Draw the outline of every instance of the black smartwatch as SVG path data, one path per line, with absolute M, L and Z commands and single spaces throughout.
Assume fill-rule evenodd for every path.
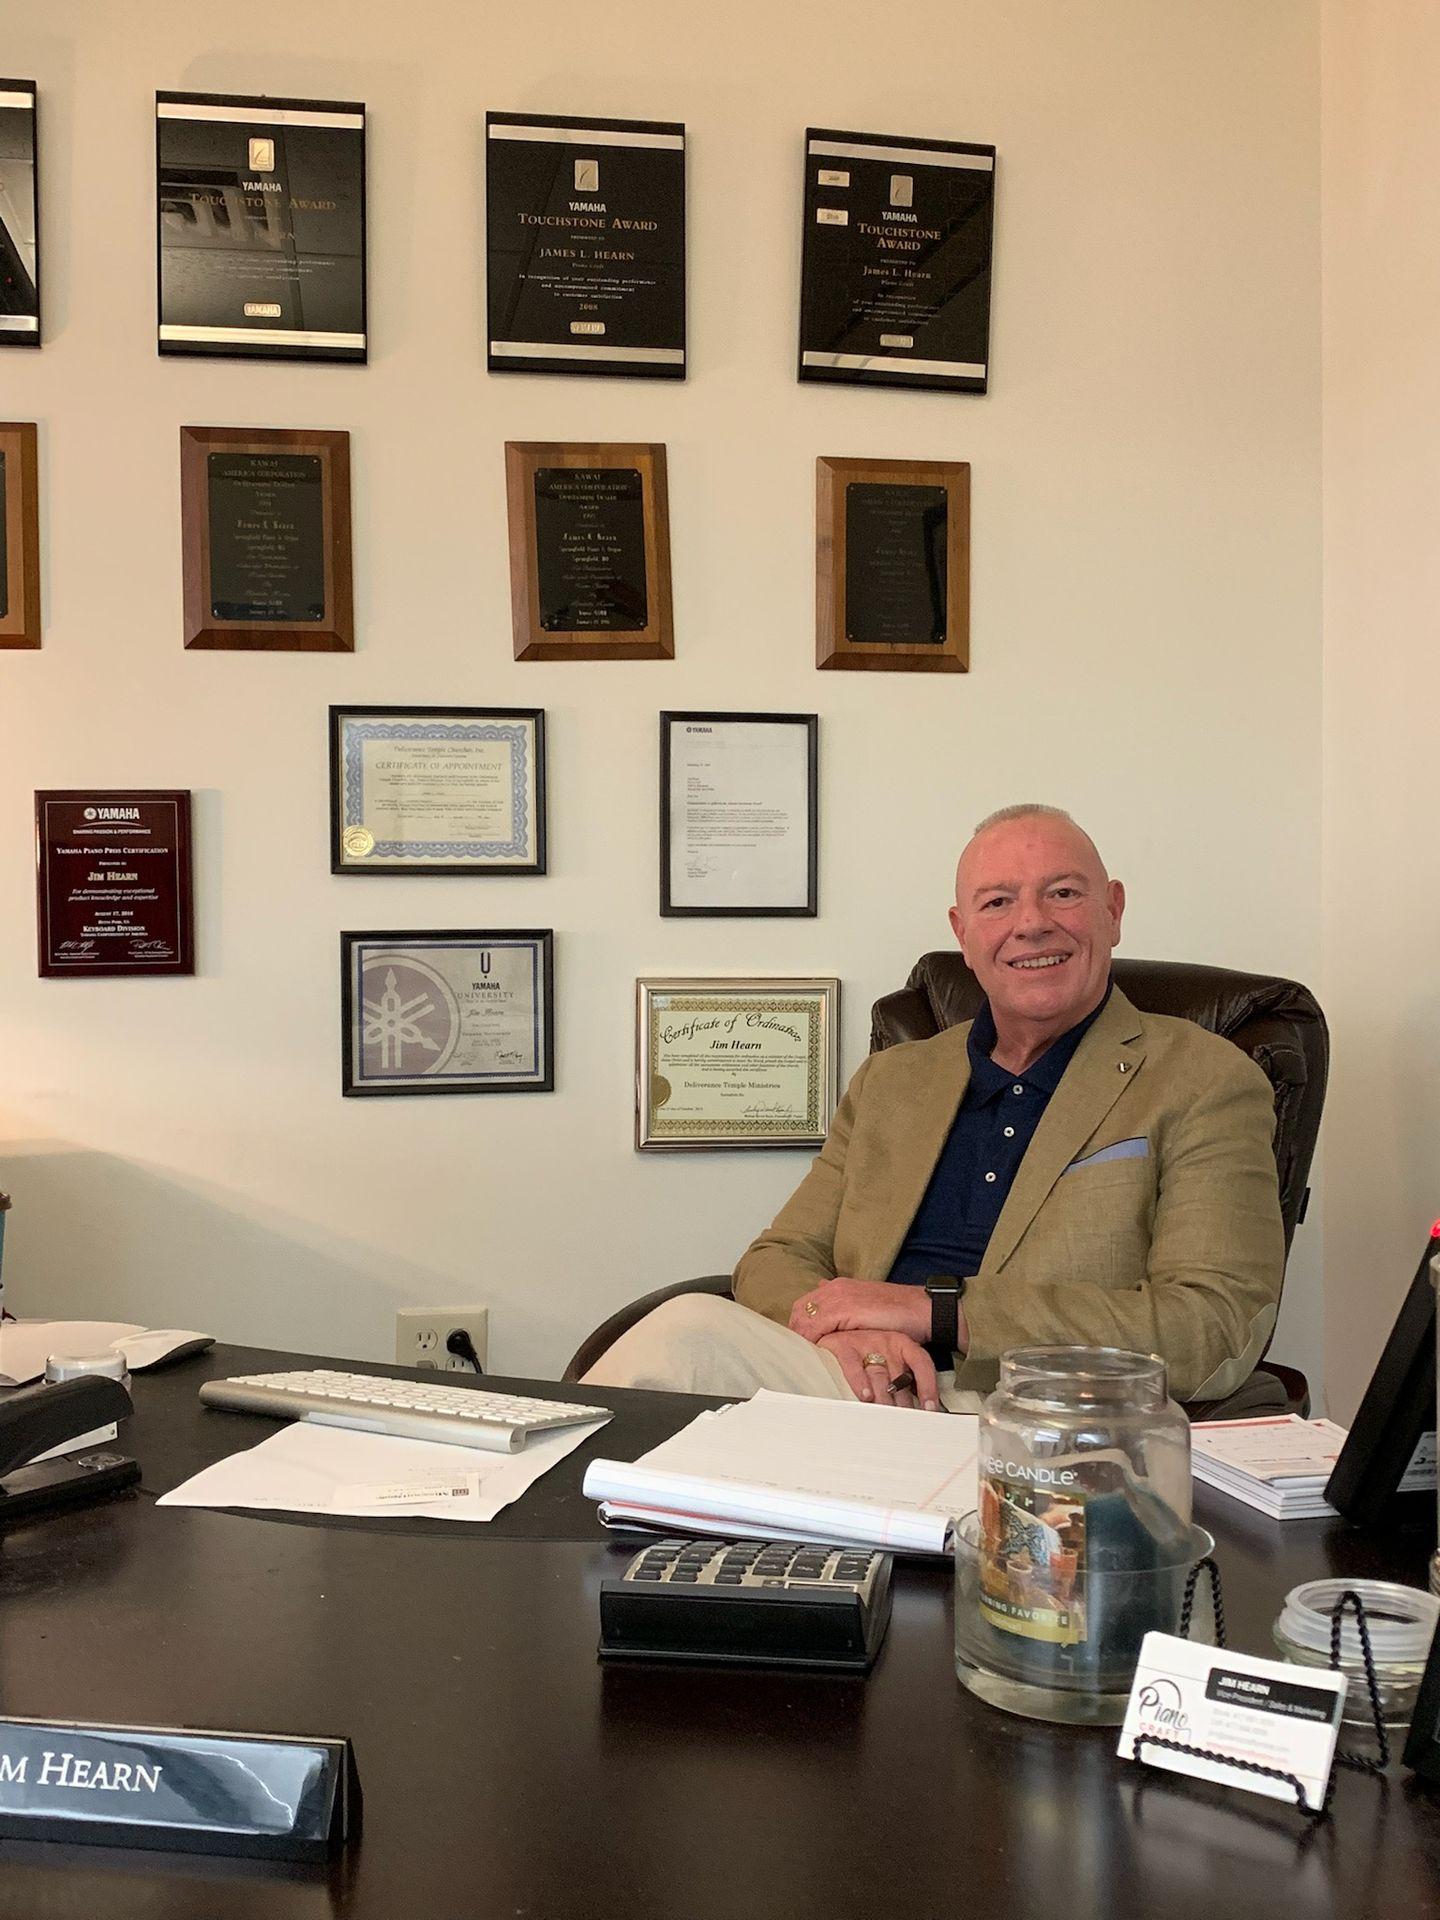
M 952 1275 L 936 1275 L 926 1279 L 924 1286 L 931 1303 L 932 1320 L 931 1339 L 925 1344 L 937 1364 L 948 1368 L 954 1364 L 954 1356 L 958 1343 L 959 1302 L 966 1290 L 966 1280 Z

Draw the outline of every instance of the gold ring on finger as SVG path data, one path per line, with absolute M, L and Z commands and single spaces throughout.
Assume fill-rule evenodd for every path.
M 886 1357 L 880 1353 L 872 1351 L 864 1354 L 862 1364 L 866 1367 L 887 1367 Z

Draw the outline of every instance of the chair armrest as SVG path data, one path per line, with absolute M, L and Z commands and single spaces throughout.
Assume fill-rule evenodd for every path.
M 671 1298 L 688 1293 L 703 1293 L 725 1297 L 731 1296 L 731 1275 L 727 1273 L 688 1279 L 653 1291 L 622 1307 L 585 1338 L 568 1363 L 561 1377 L 563 1383 L 575 1383 L 620 1337 L 655 1308 Z

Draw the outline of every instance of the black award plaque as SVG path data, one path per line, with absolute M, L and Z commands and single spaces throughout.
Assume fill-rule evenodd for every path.
M 847 635 L 851 641 L 924 646 L 944 645 L 947 621 L 947 494 L 943 487 L 856 480 L 846 485 L 845 594 Z
M 964 463 L 822 458 L 817 463 L 817 664 L 820 668 L 901 671 L 964 671 L 969 664 L 969 467 Z
M 810 129 L 807 133 L 799 359 L 799 379 L 984 393 L 987 383 L 995 147 Z
M 52 790 L 36 792 L 36 817 L 39 974 L 46 978 L 194 973 L 194 951 L 191 856 L 191 794 L 187 791 Z
M 167 93 L 157 93 L 158 339 L 160 352 L 283 359 L 364 361 L 366 357 L 365 108 L 360 104 Z
M 490 113 L 487 117 L 488 358 L 490 371 L 533 371 L 683 378 L 686 370 L 685 244 L 685 132 L 682 124 Z
M 41 338 L 40 320 L 37 167 L 37 88 L 32 81 L 0 79 L 0 346 L 39 346 Z

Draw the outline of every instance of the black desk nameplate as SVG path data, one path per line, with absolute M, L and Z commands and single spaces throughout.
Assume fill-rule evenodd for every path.
M 358 1834 L 359 1789 L 349 1740 L 3 1718 L 0 1722 L 0 1837 L 320 1862 Z

